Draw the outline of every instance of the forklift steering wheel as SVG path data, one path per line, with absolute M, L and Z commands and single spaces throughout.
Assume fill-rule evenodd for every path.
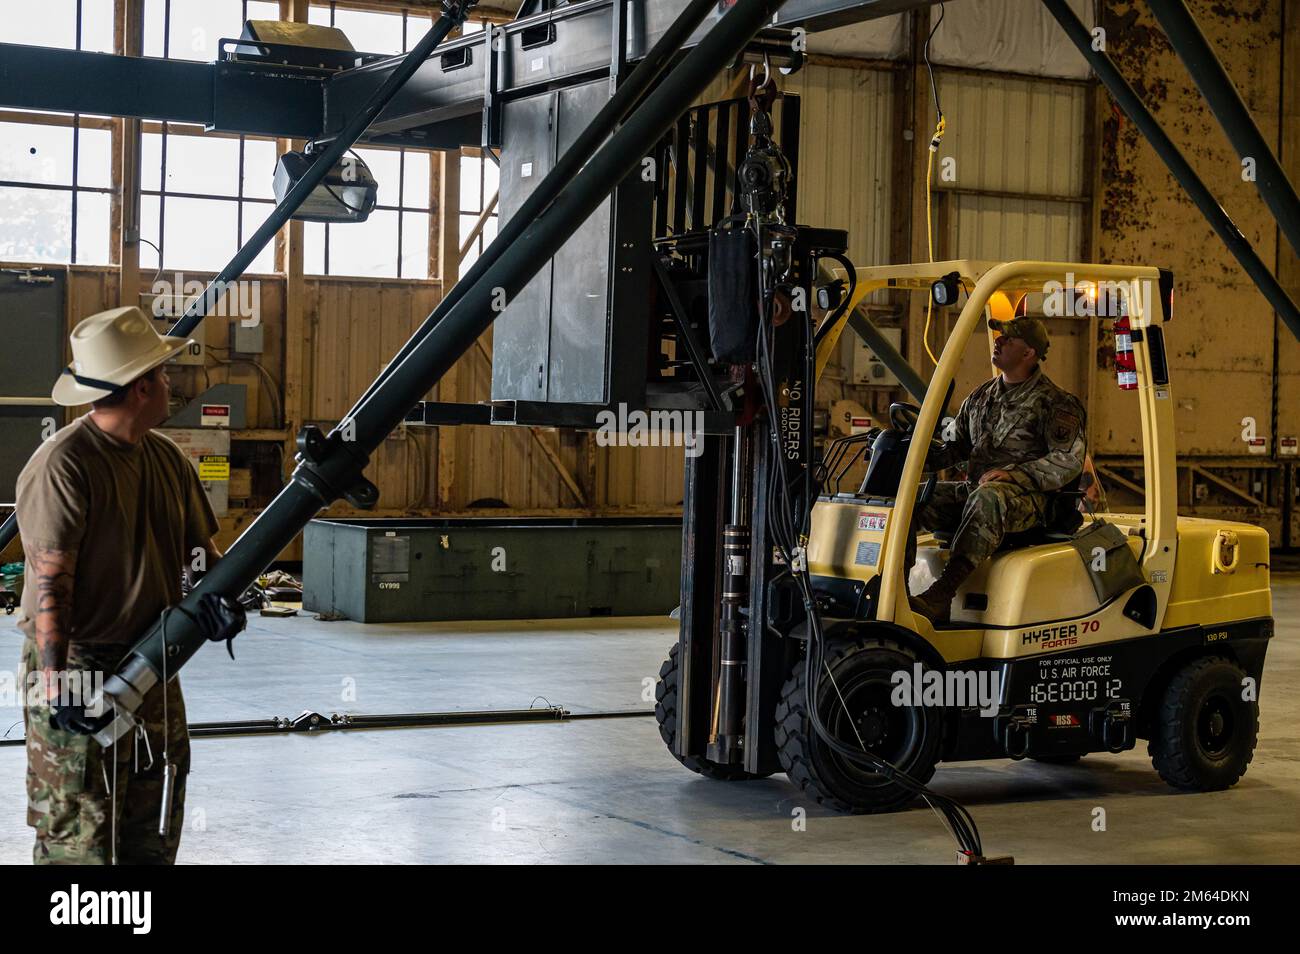
M 913 404 L 902 402 L 893 402 L 889 409 L 889 420 L 892 428 L 906 435 L 914 434 L 920 413 L 920 408 Z M 926 505 L 934 492 L 937 482 L 937 473 L 931 473 L 919 492 L 916 504 L 917 509 Z M 930 442 L 931 448 L 937 448 L 943 445 L 932 437 Z
M 920 408 L 913 404 L 901 402 L 893 402 L 889 408 L 889 420 L 892 428 L 904 434 L 911 434 L 914 430 L 920 414 Z

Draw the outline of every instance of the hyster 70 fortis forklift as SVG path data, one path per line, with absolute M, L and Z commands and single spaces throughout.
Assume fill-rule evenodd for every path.
M 782 771 L 815 801 L 854 812 L 889 811 L 910 802 L 940 761 L 1004 758 L 1064 761 L 1095 752 L 1121 752 L 1146 738 L 1156 770 L 1173 787 L 1205 791 L 1234 785 L 1250 762 L 1257 737 L 1259 684 L 1271 629 L 1267 533 L 1243 524 L 1177 516 L 1173 400 L 1164 342 L 1172 295 L 1172 275 L 1152 267 L 1058 263 L 952 261 L 855 270 L 849 308 L 878 288 L 916 291 L 952 301 L 954 288 L 967 297 L 920 406 L 892 404 L 889 427 L 831 442 L 820 466 L 803 466 L 807 435 L 797 397 L 820 370 L 847 317 L 833 314 L 813 333 L 819 360 L 763 383 L 764 411 L 734 439 L 688 465 L 687 572 L 680 636 L 661 672 L 658 713 L 663 736 L 682 764 L 708 777 L 743 780 Z M 906 553 L 912 518 L 936 485 L 925 465 L 964 349 L 989 318 L 1009 319 L 1028 297 L 1055 287 L 1057 295 L 1104 294 L 1115 303 L 1120 383 L 1141 414 L 1146 494 L 1142 513 L 1079 514 L 1077 490 L 1049 495 L 1048 525 L 1013 537 L 957 591 L 951 621 L 937 629 L 909 607 Z M 938 576 L 947 557 L 947 534 L 923 535 L 909 583 L 917 593 Z M 921 691 L 920 686 L 992 684 L 998 691 L 993 707 Z M 760 380 L 783 332 L 766 321 L 759 343 Z M 840 487 L 862 457 L 868 463 L 860 486 Z M 718 495 L 717 509 L 705 507 L 706 490 Z M 903 674 L 913 688 L 899 695 Z

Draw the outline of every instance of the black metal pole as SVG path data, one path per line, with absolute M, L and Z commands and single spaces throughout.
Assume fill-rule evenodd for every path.
M 1253 160 L 1256 186 L 1263 200 L 1273 213 L 1279 227 L 1295 251 L 1300 255 L 1300 199 L 1235 86 L 1183 0 L 1150 0 L 1150 6 L 1175 51 L 1181 59 L 1241 159 Z
M 1065 0 L 1043 0 L 1044 4 L 1056 19 L 1132 122 L 1138 127 L 1205 217 L 1213 229 L 1295 336 L 1300 340 L 1300 310 L 1289 296 L 1150 112 L 1107 54 L 1092 48 L 1093 37 Z
M 190 304 L 183 315 L 169 331 L 169 335 L 186 336 L 206 317 L 209 310 L 225 292 L 227 285 L 241 276 L 270 241 L 288 221 L 346 151 L 351 148 L 398 91 L 410 78 L 451 31 L 461 24 L 479 0 L 457 0 L 443 3 L 443 13 L 435 24 L 405 57 L 400 65 L 371 96 L 366 103 L 322 152 L 318 153 L 308 170 L 224 268 Z M 16 512 L 7 517 L 0 527 L 0 552 L 4 549 L 18 532 Z
M 375 493 L 361 475 L 370 453 L 493 322 L 505 301 L 518 294 L 619 183 L 633 171 L 675 121 L 707 87 L 723 64 L 730 63 L 786 0 L 739 0 L 569 182 L 563 198 L 538 215 L 480 278 L 468 286 L 457 305 L 394 368 L 386 380 L 326 437 L 308 427 L 299 436 L 301 452 L 291 480 L 184 600 L 169 610 L 136 644 L 104 686 L 104 702 L 114 714 L 113 721 L 95 736 L 103 745 L 113 742 L 134 725 L 133 714 L 147 691 L 174 675 L 206 640 L 192 617 L 201 596 L 210 591 L 236 598 L 319 510 L 342 495 L 356 502 L 373 504 Z M 611 131 L 607 129 L 592 138 L 599 143 Z
M 476 281 L 498 260 L 505 249 L 522 235 L 530 222 L 557 199 L 567 184 L 580 170 L 586 158 L 643 97 L 700 24 L 716 6 L 716 0 L 693 0 L 661 37 L 563 155 L 558 157 L 552 173 L 531 193 L 517 212 L 499 228 L 498 234 L 473 264 L 465 276 L 448 289 L 444 275 L 444 297 L 389 364 L 366 390 L 353 408 L 353 412 L 386 380 L 390 372 L 461 299 L 469 286 Z

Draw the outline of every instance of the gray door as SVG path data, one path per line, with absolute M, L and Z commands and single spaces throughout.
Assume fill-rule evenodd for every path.
M 63 412 L 49 397 L 54 382 L 64 365 L 64 328 L 65 272 L 58 270 L 51 273 L 0 271 L 0 506 L 13 504 L 16 477 L 42 439 L 42 431 L 48 433 L 62 424 Z
M 493 342 L 492 400 L 546 401 L 550 311 L 553 262 L 548 261 L 521 293 L 512 300 L 494 324 Z M 502 148 L 499 177 L 501 222 L 509 221 L 555 164 L 555 93 L 547 93 L 504 104 L 502 120 L 505 144 Z

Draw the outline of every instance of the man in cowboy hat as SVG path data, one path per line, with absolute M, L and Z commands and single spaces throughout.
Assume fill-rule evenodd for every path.
M 139 308 L 125 306 L 80 321 L 70 337 L 73 360 L 54 385 L 52 398 L 61 406 L 91 405 L 93 409 L 44 441 L 18 476 L 16 513 L 27 563 L 19 624 L 24 633 L 24 686 L 29 687 L 26 710 L 28 822 L 36 831 L 36 863 L 172 863 L 179 843 L 189 751 L 184 704 L 177 680 L 153 690 L 142 703 L 137 731 L 106 750 L 84 733 L 86 699 L 73 700 L 58 690 L 64 673 L 111 673 L 138 636 L 181 598 L 181 573 L 220 556 L 212 539 L 219 526 L 193 467 L 173 441 L 152 430 L 169 417 L 169 380 L 163 364 L 191 343 L 184 338 L 160 336 Z M 167 762 L 176 772 L 168 824 L 160 826 Z

